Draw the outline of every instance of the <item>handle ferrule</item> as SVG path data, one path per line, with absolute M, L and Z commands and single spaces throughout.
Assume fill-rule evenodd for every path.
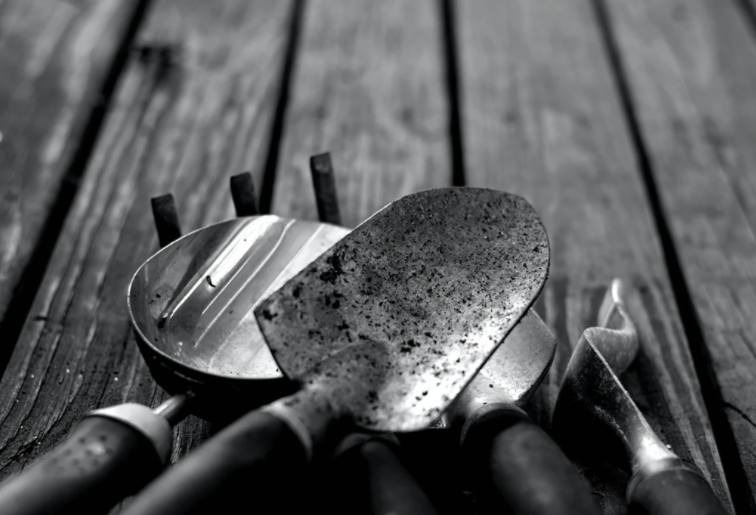
M 134 403 L 126 403 L 120 405 L 112 406 L 90 412 L 85 417 L 93 417 L 108 418 L 129 426 L 134 430 L 138 432 L 151 443 L 163 466 L 168 463 L 172 447 L 172 427 L 166 418 L 156 413 L 151 409 L 143 405 Z

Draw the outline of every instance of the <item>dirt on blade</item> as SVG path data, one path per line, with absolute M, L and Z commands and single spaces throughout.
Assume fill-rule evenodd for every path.
M 333 401 L 348 407 L 358 425 L 375 430 L 412 430 L 427 426 L 459 393 L 536 298 L 547 278 L 549 251 L 547 235 L 533 208 L 520 197 L 492 190 L 465 188 L 446 188 L 409 195 L 387 206 L 351 233 L 259 306 L 256 315 L 274 356 L 285 375 L 307 382 L 310 387 L 328 388 Z

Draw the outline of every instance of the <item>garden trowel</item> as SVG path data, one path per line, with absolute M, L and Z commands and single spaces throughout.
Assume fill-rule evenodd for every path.
M 592 327 L 585 330 L 570 359 L 555 405 L 552 424 L 554 432 L 573 454 L 607 452 L 613 443 L 620 447 L 625 461 L 629 462 L 632 474 L 626 493 L 630 513 L 647 513 L 653 515 L 677 515 L 690 514 L 723 515 L 727 513 L 700 472 L 693 464 L 681 459 L 660 440 L 617 377 L 633 360 L 639 347 L 637 330 L 623 303 L 623 284 L 615 279 L 599 314 L 599 327 Z
M 503 504 L 512 515 L 566 515 L 576 513 L 600 515 L 599 510 L 587 485 L 571 462 L 546 432 L 531 419 L 522 408 L 547 373 L 556 349 L 556 340 L 542 319 L 531 309 L 510 332 L 505 343 L 496 350 L 481 370 L 447 410 L 442 418 L 446 425 L 460 434 L 459 440 L 469 472 L 476 482 L 475 489 L 495 504 Z
M 538 296 L 548 274 L 549 250 L 546 232 L 532 207 L 520 197 L 492 190 L 448 187 L 409 195 L 386 206 L 299 273 L 255 309 L 256 318 L 281 372 L 302 386 L 298 392 L 245 416 L 216 435 L 150 485 L 124 512 L 132 514 L 210 512 L 232 507 L 279 485 L 290 486 L 292 475 L 336 440 L 356 429 L 375 431 L 414 431 L 432 424 L 468 383 Z

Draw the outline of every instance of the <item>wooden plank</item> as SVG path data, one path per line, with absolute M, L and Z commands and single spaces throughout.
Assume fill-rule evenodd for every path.
M 752 26 L 733 2 L 643 0 L 635 2 L 610 1 L 608 9 L 626 71 L 633 101 L 654 176 L 684 274 L 724 400 L 724 409 L 731 425 L 749 486 L 747 495 L 752 511 L 756 503 L 756 399 L 752 393 L 756 378 L 756 151 L 752 142 L 756 127 L 756 48 Z
M 640 355 L 623 380 L 659 435 L 680 455 L 697 463 L 721 499 L 730 505 L 719 457 L 672 292 L 622 109 L 590 2 L 585 0 L 512 0 L 505 2 L 479 0 L 475 2 L 457 2 L 461 65 L 463 125 L 468 185 L 504 189 L 525 196 L 541 214 L 550 236 L 552 255 L 551 272 L 543 298 L 546 319 L 561 344 L 544 391 L 545 405 L 550 408 L 571 350 L 585 327 L 595 324 L 596 311 L 606 286 L 614 275 L 628 278 L 641 294 L 630 303 L 642 338 Z
M 61 192 L 64 176 L 77 176 L 76 154 L 91 118 L 99 104 L 107 76 L 134 15 L 139 12 L 137 2 L 118 0 L 87 0 L 75 3 L 46 0 L 13 0 L 0 3 L 0 138 L 0 288 L 0 321 L 5 332 L 17 333 L 19 327 L 14 320 L 6 319 L 6 314 L 14 302 L 11 318 L 24 316 L 29 302 L 24 302 L 21 287 L 26 287 L 29 298 L 33 293 L 35 276 L 43 273 L 44 262 L 36 264 L 38 269 L 27 271 L 36 248 L 51 244 L 41 239 L 47 219 Z M 0 353 L 0 370 L 12 350 L 16 334 L 7 334 Z
M 276 0 L 161 1 L 152 7 L 148 21 L 138 36 L 139 45 L 132 54 L 101 137 L 23 331 L 0 388 L 0 475 L 12 474 L 61 441 L 71 427 L 87 410 L 131 400 L 155 406 L 163 395 L 151 379 L 132 337 L 125 302 L 128 283 L 135 270 L 158 247 L 150 209 L 150 197 L 173 191 L 185 231 L 234 216 L 227 178 L 264 161 L 285 51 L 292 3 Z M 195 444 L 207 430 L 195 419 L 178 426 L 174 459 Z
M 440 43 L 440 25 L 435 5 L 428 1 L 313 1 L 307 3 L 303 32 L 294 75 L 294 88 L 285 121 L 285 131 L 273 199 L 274 213 L 316 220 L 317 215 L 309 165 L 309 157 L 327 150 L 332 154 L 344 224 L 355 226 L 386 203 L 411 192 L 451 183 L 448 142 L 448 117 Z
M 310 167 L 310 156 L 329 151 L 334 165 L 337 195 L 343 225 L 354 227 L 388 202 L 415 191 L 452 185 L 448 107 L 446 91 L 440 11 L 435 0 L 396 0 L 377 2 L 370 0 L 310 0 L 307 4 L 286 120 L 284 137 L 271 209 L 273 213 L 299 218 L 318 219 Z M 443 440 L 443 434 L 417 434 L 413 440 L 403 442 L 402 455 L 442 515 L 468 513 L 462 495 L 458 464 L 450 458 L 453 442 Z M 366 491 L 366 473 L 352 462 L 337 461 L 331 465 L 330 474 L 319 474 L 306 489 L 307 510 L 341 514 L 360 512 L 355 504 Z

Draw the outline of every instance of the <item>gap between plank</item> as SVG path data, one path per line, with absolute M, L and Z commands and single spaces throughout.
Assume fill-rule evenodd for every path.
M 150 0 L 139 0 L 136 4 L 129 22 L 118 45 L 109 69 L 106 74 L 96 101 L 92 108 L 77 146 L 60 184 L 59 189 L 44 221 L 40 235 L 10 299 L 8 310 L 0 324 L 0 333 L 3 337 L 4 344 L 0 349 L 0 377 L 2 377 L 13 352 L 41 283 L 68 214 L 78 191 L 79 185 L 83 177 L 118 83 L 126 64 L 136 33 L 146 16 Z
M 459 64 L 455 12 L 452 0 L 438 0 L 442 21 L 442 38 L 444 50 L 446 69 L 446 81 L 449 106 L 450 155 L 452 162 L 452 186 L 465 186 L 465 179 L 462 126 L 461 122 Z
M 688 286 L 683 274 L 677 250 L 665 217 L 653 170 L 637 117 L 628 79 L 606 5 L 604 0 L 591 0 L 596 20 L 607 50 L 607 55 L 620 98 L 622 109 L 626 119 L 655 224 L 661 243 L 666 266 L 671 283 L 706 408 L 709 417 L 735 511 L 739 515 L 751 513 L 749 486 L 733 433 L 724 410 L 724 401 Z
M 287 108 L 289 101 L 293 73 L 295 65 L 305 7 L 305 0 L 295 0 L 292 8 L 291 19 L 289 27 L 289 35 L 280 82 L 279 94 L 271 126 L 269 147 L 264 167 L 262 183 L 260 190 L 259 208 L 260 214 L 269 214 L 274 196 L 274 189 Z
M 740 7 L 743 15 L 747 20 L 747 24 L 751 30 L 752 35 L 756 36 L 756 10 L 750 0 L 733 0 L 736 7 Z

